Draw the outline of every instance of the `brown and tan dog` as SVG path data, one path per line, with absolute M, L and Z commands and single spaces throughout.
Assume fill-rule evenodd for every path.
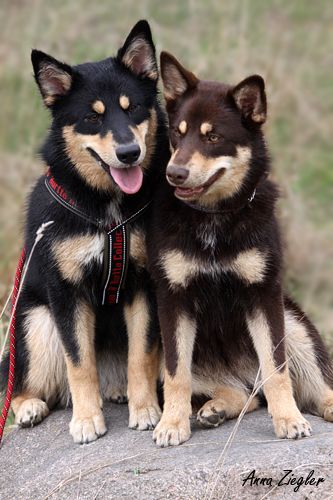
M 176 445 L 190 438 L 191 394 L 202 394 L 211 398 L 198 412 L 198 420 L 209 427 L 219 425 L 226 418 L 237 417 L 245 405 L 259 369 L 264 392 L 277 436 L 281 438 L 297 438 L 310 435 L 311 427 L 299 410 L 306 410 L 333 421 L 333 382 L 332 369 L 327 352 L 317 331 L 297 305 L 284 295 L 282 288 L 282 252 L 275 210 L 278 189 L 268 178 L 270 163 L 261 126 L 266 121 L 266 98 L 264 81 L 259 75 L 250 76 L 235 86 L 200 80 L 168 53 L 161 53 L 161 68 L 169 120 L 172 155 L 166 171 L 167 182 L 163 182 L 156 196 L 150 230 L 149 253 L 151 272 L 157 285 L 158 308 L 164 349 L 165 365 L 164 388 L 165 402 L 163 415 L 153 434 L 158 446 Z M 255 396 L 247 411 L 253 411 L 260 402 Z

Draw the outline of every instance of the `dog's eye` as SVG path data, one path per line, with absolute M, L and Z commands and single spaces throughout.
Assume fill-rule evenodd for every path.
M 220 137 L 218 134 L 210 133 L 208 134 L 207 135 L 207 140 L 212 143 L 217 143 L 219 141 Z
M 127 112 L 132 113 L 138 111 L 140 108 L 140 104 L 133 104 L 131 103 L 127 109 Z
M 85 122 L 96 124 L 100 122 L 101 120 L 101 118 L 99 114 L 97 113 L 91 113 L 84 118 Z

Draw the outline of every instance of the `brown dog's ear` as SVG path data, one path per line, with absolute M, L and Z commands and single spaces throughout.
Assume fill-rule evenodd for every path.
M 260 125 L 266 121 L 267 111 L 267 105 L 264 79 L 258 75 L 253 75 L 245 79 L 232 89 L 232 96 L 238 108 L 244 117 L 249 120 Z
M 55 103 L 57 99 L 66 95 L 70 90 L 72 83 L 72 70 L 70 66 L 58 61 L 52 57 L 38 50 L 33 49 L 31 54 L 31 58 L 34 71 L 35 78 L 46 106 L 50 107 Z
M 123 47 L 119 49 L 117 56 L 118 60 L 137 76 L 150 78 L 152 80 L 157 81 L 158 77 L 158 71 L 154 45 L 151 32 L 150 27 L 147 21 L 141 19 L 133 28 L 127 37 Z
M 176 58 L 167 52 L 163 51 L 160 56 L 161 72 L 164 88 L 164 95 L 167 103 L 177 100 L 181 96 L 187 91 L 196 87 L 199 81 L 199 80 L 194 74 L 183 67 Z

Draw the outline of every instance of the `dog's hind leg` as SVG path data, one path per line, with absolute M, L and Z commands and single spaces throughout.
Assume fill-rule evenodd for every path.
M 157 396 L 157 381 L 159 373 L 159 366 L 160 362 L 159 347 L 156 343 L 149 347 L 148 334 L 151 320 L 149 308 L 149 303 L 147 298 L 142 291 L 141 293 L 137 294 L 132 303 L 125 306 L 125 317 L 128 335 L 128 383 L 129 427 L 135 429 L 141 430 L 152 429 L 156 426 L 161 416 L 161 411 L 159 407 Z
M 207 427 L 216 427 L 222 424 L 227 419 L 237 418 L 245 406 L 249 399 L 249 395 L 246 390 L 225 385 L 220 385 L 214 390 L 212 399 L 206 402 L 200 409 L 197 414 L 197 420 L 203 425 Z M 246 411 L 247 413 L 253 411 L 259 407 L 259 400 L 257 397 L 253 397 L 250 402 Z
M 288 299 L 286 299 L 285 319 L 286 335 L 286 343 L 287 353 L 291 363 L 289 363 L 295 397 L 300 408 L 308 411 L 322 417 L 328 421 L 333 421 L 333 371 L 331 362 L 329 356 L 322 340 L 318 332 L 306 316 L 297 305 Z
M 18 338 L 24 343 L 25 359 L 25 365 L 24 373 L 16 373 L 22 377 L 20 392 L 16 391 L 12 403 L 16 423 L 23 427 L 31 427 L 41 422 L 49 414 L 49 410 L 57 401 L 66 406 L 69 399 L 69 395 L 64 355 L 60 339 L 49 310 L 46 305 L 29 308 L 19 320 L 17 327 L 22 330 L 23 338 L 19 334 Z M 18 355 L 22 358 L 23 345 L 18 346 Z
M 268 410 L 272 417 L 276 435 L 280 438 L 291 438 L 295 439 L 311 435 L 311 429 L 310 425 L 301 414 L 296 404 L 293 392 L 293 388 L 288 366 L 285 331 L 284 308 L 281 291 L 277 288 L 271 290 L 270 294 L 260 296 L 261 307 L 254 309 L 248 317 L 248 328 L 258 355 L 262 377 L 264 394 L 267 400 Z

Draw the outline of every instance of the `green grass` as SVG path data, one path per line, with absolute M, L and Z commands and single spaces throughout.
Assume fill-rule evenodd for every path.
M 0 117 L 0 302 L 4 300 L 10 286 L 22 240 L 22 213 L 23 201 L 29 186 L 43 168 L 35 156 L 49 123 L 48 112 L 44 109 L 31 73 L 30 51 L 33 46 L 71 63 L 100 59 L 114 54 L 131 27 L 140 17 L 150 20 L 158 51 L 166 49 L 178 56 L 182 62 L 202 77 L 235 83 L 252 73 L 262 73 L 267 83 L 269 119 L 266 129 L 273 160 L 274 174 L 282 187 L 283 197 L 280 203 L 281 216 L 286 242 L 286 286 L 313 318 L 333 349 L 333 254 L 333 206 L 332 202 L 333 170 L 333 81 L 331 51 L 333 44 L 333 31 L 331 25 L 333 6 L 331 0 L 308 2 L 301 0 L 236 0 L 232 2 L 188 0 L 184 1 L 146 0 L 142 3 L 131 0 L 100 0 L 93 4 L 87 0 L 22 0 L 18 2 L 3 0 L 0 15 L 2 34 L 0 77 L 1 110 Z

